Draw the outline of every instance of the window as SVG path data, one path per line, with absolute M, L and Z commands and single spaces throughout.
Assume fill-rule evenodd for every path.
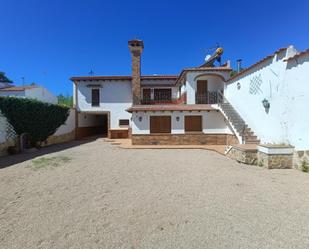
M 127 119 L 120 119 L 119 122 L 119 126 L 129 126 L 129 120 Z
M 151 98 L 151 89 L 149 88 L 144 88 L 143 91 L 143 99 L 146 100 L 150 100 Z
M 98 89 L 92 89 L 92 106 L 99 106 L 100 104 L 100 90 Z
M 150 133 L 171 133 L 171 116 L 150 116 Z
M 172 98 L 172 93 L 171 88 L 157 88 L 159 89 L 154 89 L 154 100 L 171 100 Z
M 185 132 L 202 132 L 202 116 L 185 116 Z

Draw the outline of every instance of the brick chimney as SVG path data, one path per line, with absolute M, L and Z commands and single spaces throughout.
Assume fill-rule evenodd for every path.
M 143 41 L 135 39 L 133 40 L 128 41 L 129 48 L 132 56 L 132 89 L 133 101 L 133 105 L 137 105 L 140 104 L 141 94 L 141 54 L 144 47 Z

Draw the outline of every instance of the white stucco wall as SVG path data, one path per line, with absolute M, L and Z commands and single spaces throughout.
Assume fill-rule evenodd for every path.
M 47 90 L 46 88 L 42 87 L 35 87 L 37 88 L 26 89 L 25 92 L 25 97 L 30 98 L 36 99 L 41 101 L 53 104 L 57 104 L 58 102 L 57 97 Z
M 216 71 L 201 71 L 199 72 L 188 72 L 186 76 L 186 84 L 187 100 L 187 104 L 195 104 L 195 99 L 197 87 L 197 80 L 208 80 L 208 91 L 216 91 L 223 90 L 224 88 L 224 83 L 223 79 L 227 79 L 229 76 L 229 71 L 224 71 L 220 72 Z
M 65 134 L 72 132 L 75 128 L 75 111 L 74 109 L 70 109 L 70 113 L 65 123 L 66 124 L 61 125 L 53 135 L 57 136 Z
M 78 93 L 77 107 L 79 111 L 84 112 L 103 113 L 110 112 L 110 129 L 119 128 L 119 119 L 131 119 L 131 114 L 125 111 L 132 105 L 132 98 L 131 81 L 97 81 L 95 82 L 86 81 L 78 83 L 77 95 Z M 90 84 L 100 84 L 100 106 L 96 107 L 92 107 L 91 102 L 91 87 L 86 86 Z
M 287 54 L 284 51 L 258 65 L 243 75 L 227 84 L 225 95 L 227 99 L 239 113 L 245 121 L 261 140 L 262 143 L 288 143 L 293 145 L 298 149 L 309 149 L 309 133 L 307 130 L 309 122 L 308 108 L 309 104 L 309 90 L 308 86 L 309 78 L 309 57 L 308 53 L 296 60 L 292 60 L 288 62 L 284 61 Z M 269 100 L 270 108 L 268 114 L 262 104 L 263 99 Z M 238 83 L 240 84 L 240 89 L 236 88 Z M 286 51 L 291 54 L 294 51 Z
M 184 117 L 188 115 L 189 116 L 194 115 L 198 116 L 202 116 L 203 133 L 214 134 L 232 134 L 232 133 L 225 120 L 221 113 L 216 111 L 211 111 L 209 112 L 205 111 L 201 112 L 193 111 L 192 112 L 186 111 L 181 112 L 177 111 L 171 112 L 166 111 L 164 112 L 134 112 L 132 115 L 132 134 L 150 134 L 150 116 L 171 116 L 172 128 L 172 134 L 185 134 L 184 125 Z M 143 117 L 141 121 L 139 121 L 139 117 Z M 179 121 L 176 120 L 176 117 L 179 117 Z

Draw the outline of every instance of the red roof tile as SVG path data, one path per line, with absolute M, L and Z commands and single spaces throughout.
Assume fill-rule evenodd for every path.
M 30 85 L 25 86 L 27 85 L 23 86 L 15 86 L 3 88 L 0 89 L 0 91 L 22 91 L 35 88 L 39 87 L 35 85 L 34 86 Z
M 175 84 L 176 84 L 184 77 L 185 73 L 192 71 L 210 71 L 208 72 L 215 71 L 232 71 L 232 68 L 228 67 L 195 67 L 191 68 L 187 68 L 182 70 L 178 79 L 177 80 Z

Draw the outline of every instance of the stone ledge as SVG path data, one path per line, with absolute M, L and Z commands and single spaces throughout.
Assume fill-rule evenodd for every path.
M 75 138 L 75 130 L 72 131 L 72 132 L 57 136 L 53 135 L 49 137 L 48 138 L 42 145 L 42 146 L 46 146 L 59 143 L 62 143 L 74 140 Z
M 253 146 L 251 146 L 247 148 L 243 145 L 233 145 L 226 154 L 228 157 L 237 161 L 245 164 L 256 165 L 257 163 L 257 151 L 256 147 L 254 150 Z
M 258 150 L 266 154 L 275 155 L 280 155 L 293 154 L 294 152 L 294 147 L 289 145 L 271 145 L 263 144 L 258 146 Z

